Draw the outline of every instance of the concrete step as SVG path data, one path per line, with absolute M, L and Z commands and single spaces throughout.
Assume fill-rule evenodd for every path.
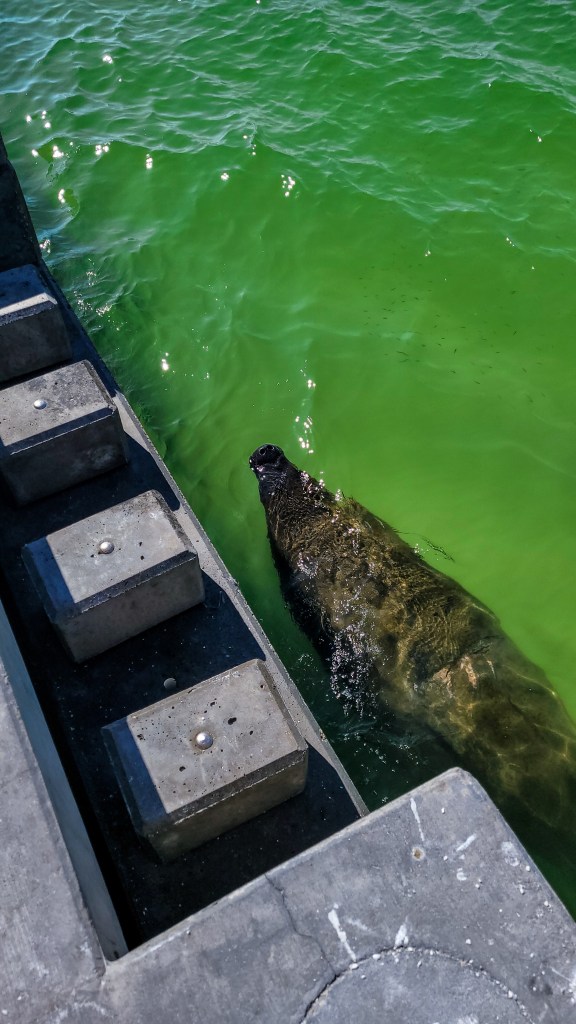
M 48 617 L 74 661 L 83 662 L 200 603 L 205 598 L 197 551 L 160 494 L 151 490 L 65 527 L 25 546 L 23 558 L 37 589 Z
M 1 392 L 0 411 L 0 472 L 16 501 L 25 504 L 62 490 L 124 464 L 128 459 L 127 445 L 118 410 L 91 363 L 85 359 L 6 388 Z
M 136 830 L 146 838 L 163 860 L 171 860 L 301 793 L 306 784 L 308 749 L 262 660 L 254 659 L 130 715 L 104 728 L 103 732 L 122 792 Z
M 0 382 L 28 374 L 71 358 L 72 353 L 71 344 L 57 300 L 42 279 L 36 266 L 29 264 L 0 272 Z

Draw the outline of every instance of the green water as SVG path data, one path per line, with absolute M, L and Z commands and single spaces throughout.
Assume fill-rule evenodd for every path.
M 422 738 L 386 734 L 364 709 L 331 692 L 324 671 L 282 604 L 248 455 L 262 441 L 280 443 L 293 459 L 392 523 L 437 564 L 494 609 L 520 647 L 543 667 L 576 717 L 574 612 L 576 608 L 576 439 L 574 343 L 576 324 L 576 9 L 573 0 L 441 3 L 286 0 L 109 0 L 105 3 L 3 0 L 0 125 L 28 198 L 47 261 L 151 432 L 171 469 L 371 807 L 450 764 L 450 757 Z M 450 553 L 447 561 L 428 541 Z

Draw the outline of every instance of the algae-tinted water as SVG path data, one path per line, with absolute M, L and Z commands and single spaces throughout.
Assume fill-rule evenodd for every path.
M 262 441 L 279 442 L 293 459 L 389 520 L 428 557 L 494 609 L 520 648 L 544 668 L 576 718 L 574 611 L 576 607 L 576 437 L 574 348 L 576 277 L 576 10 L 571 0 L 443 3 L 187 0 L 62 3 L 37 0 L 30 8 L 5 0 L 2 10 L 0 126 L 28 196 L 45 257 L 154 437 L 173 472 L 371 806 L 381 803 L 452 762 L 448 753 L 426 739 L 397 729 L 386 735 L 361 702 L 331 691 L 322 667 L 283 606 L 247 456 Z M 559 885 L 569 899 L 569 879 Z

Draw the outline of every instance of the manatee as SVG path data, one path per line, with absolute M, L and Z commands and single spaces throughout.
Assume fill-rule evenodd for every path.
M 574 813 L 576 806 L 576 728 L 545 674 L 525 657 L 504 632 L 495 614 L 450 577 L 425 562 L 393 528 L 353 500 L 333 493 L 289 461 L 279 447 L 266 443 L 253 453 L 248 463 L 257 476 L 271 544 L 292 607 L 328 660 L 333 674 L 348 672 L 368 688 L 396 715 L 411 717 L 433 730 L 453 749 L 459 761 L 479 779 L 516 828 L 521 821 L 536 822 L 535 835 L 546 825 L 556 838 L 575 836 Z

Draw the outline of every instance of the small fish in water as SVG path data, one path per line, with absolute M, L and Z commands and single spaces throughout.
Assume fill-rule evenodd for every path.
M 551 828 L 556 838 L 576 835 L 576 728 L 543 672 L 523 656 L 503 631 L 496 616 L 455 581 L 426 563 L 393 529 L 355 501 L 333 493 L 289 461 L 279 447 L 266 443 L 253 453 L 248 463 L 257 476 L 272 547 L 288 598 L 298 618 L 327 657 L 333 673 L 343 672 L 373 690 L 396 715 L 413 717 L 439 734 L 488 790 L 514 825 L 525 819 Z

